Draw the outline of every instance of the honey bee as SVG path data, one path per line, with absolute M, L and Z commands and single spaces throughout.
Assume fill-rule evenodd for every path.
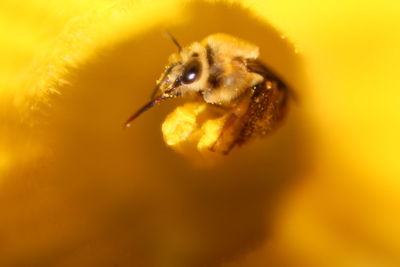
M 179 49 L 178 53 L 173 53 L 169 58 L 169 63 L 157 83 L 150 100 L 126 121 L 125 126 L 129 127 L 131 122 L 148 109 L 166 100 L 187 95 L 194 95 L 202 101 L 219 109 L 226 117 L 218 138 L 209 150 L 228 154 L 236 145 L 242 145 L 255 136 L 264 136 L 274 131 L 285 116 L 289 89 L 282 80 L 259 60 L 259 48 L 255 45 L 227 34 L 217 33 L 208 36 L 200 42 L 195 42 L 183 48 L 171 34 L 169 37 Z

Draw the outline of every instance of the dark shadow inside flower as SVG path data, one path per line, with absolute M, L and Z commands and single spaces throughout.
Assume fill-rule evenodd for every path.
M 21 260 L 21 266 L 33 263 L 37 265 L 61 263 L 67 266 L 112 266 L 107 263 L 130 267 L 137 262 L 144 266 L 213 266 L 225 261 L 234 260 L 273 237 L 275 215 L 285 194 L 305 173 L 313 155 L 304 108 L 306 92 L 302 62 L 292 46 L 271 26 L 257 19 L 247 9 L 234 5 L 195 2 L 187 5 L 184 12 L 189 19 L 179 25 L 167 23 L 102 52 L 99 57 L 72 71 L 71 84 L 60 88 L 61 95 L 54 97 L 42 136 L 51 148 L 51 157 L 40 163 L 41 169 L 21 176 L 39 185 L 24 196 L 31 206 L 41 205 L 41 194 L 47 194 L 49 199 L 35 214 L 26 214 L 23 220 L 32 221 L 40 225 L 28 238 L 41 237 L 28 249 L 34 257 Z M 161 34 L 166 28 L 184 45 L 216 32 L 225 32 L 260 45 L 261 59 L 290 83 L 300 96 L 300 103 L 292 103 L 287 120 L 277 132 L 267 138 L 256 140 L 241 148 L 237 148 L 223 163 L 210 169 L 196 169 L 164 144 L 161 135 L 160 126 L 166 115 L 183 100 L 171 101 L 154 108 L 141 116 L 127 131 L 121 126 L 131 112 L 148 100 L 154 85 L 175 47 Z M 270 260 L 280 262 L 272 254 Z M 28 248 L 16 246 L 15 251 Z

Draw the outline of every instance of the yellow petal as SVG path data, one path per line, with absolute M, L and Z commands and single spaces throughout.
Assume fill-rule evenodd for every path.
M 400 169 L 398 153 L 400 149 L 400 120 L 397 109 L 400 103 L 398 84 L 400 5 L 397 1 L 274 1 L 253 0 L 239 1 L 139 1 L 89 0 L 55 1 L 39 0 L 15 1 L 7 0 L 0 3 L 0 30 L 3 40 L 0 47 L 0 266 L 99 266 L 104 265 L 177 266 L 222 264 L 229 266 L 398 266 L 400 261 L 400 214 Z M 194 168 L 163 143 L 160 129 L 165 117 L 177 106 L 183 106 L 182 102 L 169 103 L 152 109 L 137 120 L 129 130 L 122 130 L 121 125 L 133 110 L 145 102 L 174 48 L 161 34 L 167 29 L 184 45 L 215 32 L 227 32 L 259 45 L 262 59 L 291 83 L 299 95 L 299 101 L 291 106 L 288 118 L 282 128 L 272 136 L 238 149 L 217 166 L 204 170 Z M 208 146 L 218 131 L 218 123 L 196 128 L 201 134 L 199 147 Z M 184 120 L 185 124 L 173 126 L 183 133 L 195 128 L 193 114 Z

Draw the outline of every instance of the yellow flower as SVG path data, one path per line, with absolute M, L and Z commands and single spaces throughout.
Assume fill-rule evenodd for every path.
M 290 0 L 196 1 L 82 0 L 60 1 L 38 0 L 17 1 L 5 0 L 0 3 L 0 31 L 3 39 L 0 45 L 0 266 L 194 266 L 396 266 L 400 265 L 400 166 L 399 162 L 400 134 L 398 67 L 400 60 L 399 14 L 400 4 L 395 1 L 298 1 Z M 167 147 L 162 139 L 161 126 L 167 114 L 183 104 L 177 100 L 159 106 L 140 117 L 129 130 L 122 130 L 122 124 L 134 109 L 144 103 L 175 47 L 161 35 L 167 29 L 184 45 L 216 32 L 227 32 L 259 45 L 262 59 L 291 83 L 299 95 L 299 101 L 291 104 L 287 121 L 274 135 L 237 149 L 215 166 L 199 169 Z M 186 117 L 178 116 L 184 124 L 164 124 L 166 131 L 185 126 L 212 135 L 217 124 L 210 123 L 198 130 L 189 109 L 179 109 Z M 200 139 L 199 148 L 207 147 L 208 139 Z M 192 153 L 181 147 L 190 159 Z

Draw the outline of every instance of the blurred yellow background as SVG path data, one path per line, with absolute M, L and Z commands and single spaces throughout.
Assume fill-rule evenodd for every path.
M 18 1 L 4 0 L 0 4 L 0 135 L 0 266 L 331 266 L 400 266 L 400 117 L 397 108 L 400 104 L 398 65 L 400 61 L 400 3 L 396 1 L 296 1 L 292 0 L 194 1 L 169 1 L 85 0 L 58 1 L 40 0 Z M 182 44 L 188 44 L 215 32 L 226 32 L 260 45 L 261 59 L 279 73 L 296 89 L 300 100 L 292 104 L 286 123 L 273 135 L 236 150 L 213 168 L 198 169 L 186 158 L 176 154 L 163 143 L 160 129 L 163 120 L 181 101 L 172 101 L 147 112 L 126 132 L 120 126 L 135 108 L 145 102 L 174 48 L 161 34 L 166 30 L 172 32 Z

